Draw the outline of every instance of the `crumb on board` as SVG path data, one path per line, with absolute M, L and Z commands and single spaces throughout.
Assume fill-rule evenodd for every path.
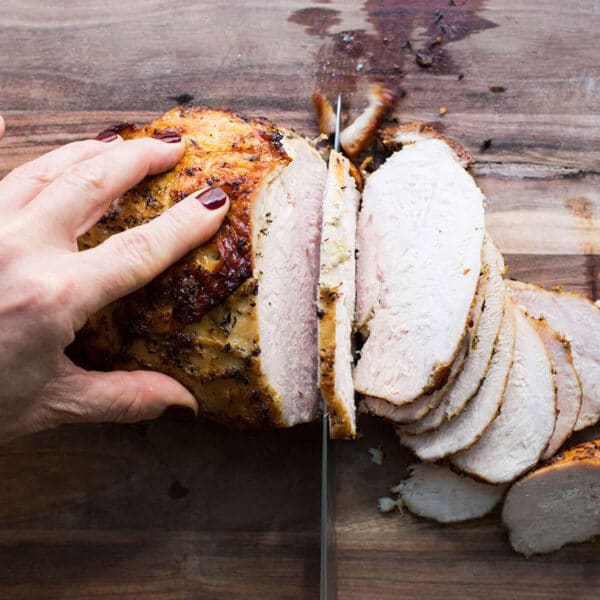
M 395 500 L 389 497 L 380 497 L 377 501 L 377 506 L 379 511 L 383 513 L 388 513 L 393 511 L 397 508 L 401 513 L 403 506 L 401 498 Z
M 444 105 L 439 108 L 439 115 L 442 116 L 446 115 L 448 112 L 448 106 L 446 105 Z
M 424 51 L 418 51 L 415 56 L 416 63 L 422 68 L 430 68 L 433 64 L 433 60 L 432 55 Z
M 369 448 L 368 451 L 371 456 L 371 461 L 376 464 L 378 465 L 382 465 L 384 456 L 382 451 L 381 448 Z

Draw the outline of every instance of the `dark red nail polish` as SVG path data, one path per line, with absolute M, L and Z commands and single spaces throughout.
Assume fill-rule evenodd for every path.
M 111 142 L 117 139 L 118 135 L 116 131 L 112 129 L 107 129 L 99 133 L 95 138 L 96 140 L 104 142 Z
M 216 187 L 214 188 L 207 188 L 196 195 L 196 199 L 200 201 L 204 207 L 210 210 L 215 210 L 221 207 L 226 203 L 228 196 L 221 188 Z
M 166 143 L 179 143 L 181 140 L 181 136 L 176 132 L 172 130 L 165 130 L 167 131 L 156 133 L 152 136 L 155 138 Z

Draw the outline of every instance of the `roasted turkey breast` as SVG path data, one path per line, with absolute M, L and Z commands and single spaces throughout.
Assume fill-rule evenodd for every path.
M 454 149 L 443 140 L 424 136 L 417 137 L 392 154 L 382 166 L 370 176 L 365 184 L 357 231 L 357 322 L 367 337 L 354 373 L 355 390 L 364 395 L 382 399 L 397 405 L 406 404 L 444 384 L 464 338 L 481 268 L 481 254 L 484 232 L 483 195 L 463 166 L 463 161 Z
M 317 318 L 314 300 L 319 270 L 318 259 L 326 165 L 317 152 L 302 138 L 265 120 L 244 118 L 229 112 L 195 108 L 177 108 L 143 128 L 123 124 L 118 131 L 126 140 L 174 130 L 186 141 L 184 158 L 168 173 L 148 178 L 114 202 L 98 224 L 78 241 L 82 252 L 118 232 L 149 221 L 192 192 L 211 186 L 220 186 L 231 198 L 231 208 L 221 229 L 210 242 L 187 255 L 150 284 L 93 315 L 78 336 L 70 352 L 76 361 L 92 368 L 154 369 L 172 376 L 193 392 L 199 402 L 200 414 L 227 425 L 244 428 L 285 427 L 312 420 L 321 413 L 317 395 Z
M 549 463 L 542 465 L 512 486 L 506 496 L 501 517 L 509 532 L 511 545 L 515 550 L 528 556 L 555 551 L 566 544 L 586 541 L 600 534 L 600 508 L 598 500 L 600 496 L 600 438 L 590 442 L 583 443 L 555 456 Z
M 439 426 L 445 419 L 445 411 L 441 410 L 439 415 L 435 415 L 436 422 L 431 426 L 428 421 L 431 415 L 437 411 L 458 377 L 460 378 L 471 350 L 471 345 L 475 349 L 477 337 L 477 331 L 483 312 L 484 306 L 487 302 L 486 294 L 490 279 L 490 260 L 496 260 L 497 253 L 490 239 L 486 236 L 482 252 L 482 269 L 478 280 L 475 297 L 469 313 L 466 335 L 459 351 L 451 367 L 447 380 L 443 386 L 419 397 L 413 402 L 397 406 L 382 399 L 368 396 L 362 399 L 360 409 L 364 412 L 383 417 L 395 423 L 402 424 L 408 424 L 405 431 L 412 434 L 432 430 Z
M 543 343 L 529 317 L 515 309 L 516 333 L 514 355 L 500 412 L 474 445 L 452 457 L 452 463 L 462 471 L 490 483 L 506 483 L 514 480 L 536 464 L 550 441 L 556 423 L 556 392 L 550 359 Z
M 324 200 L 320 255 L 320 273 L 317 303 L 319 320 L 319 386 L 327 405 L 330 427 L 330 436 L 335 439 L 353 438 L 356 434 L 356 420 L 352 371 L 353 359 L 351 346 L 355 303 L 355 238 L 357 213 L 360 196 L 350 169 L 350 161 L 335 150 L 330 153 L 328 174 Z
M 515 281 L 508 281 L 514 300 L 523 306 L 528 313 L 535 317 L 543 317 L 552 328 L 570 343 L 573 363 L 579 377 L 583 394 L 581 407 L 575 427 L 576 432 L 595 424 L 600 420 L 600 307 L 583 296 L 570 292 L 558 290 L 554 291 L 546 290 L 538 286 Z
M 413 514 L 444 523 L 454 523 L 482 517 L 492 511 L 502 498 L 506 490 L 507 485 L 493 485 L 480 482 L 466 476 L 458 474 L 446 466 L 426 463 L 417 463 L 409 468 L 409 477 L 400 483 L 396 488 L 404 505 Z
M 445 422 L 451 420 L 459 414 L 476 394 L 484 379 L 490 364 L 495 343 L 499 331 L 503 313 L 505 291 L 502 275 L 504 271 L 504 261 L 488 235 L 484 243 L 483 260 L 485 265 L 487 284 L 481 292 L 481 297 L 477 300 L 482 306 L 476 325 L 468 333 L 468 353 L 455 379 L 450 384 L 432 393 L 442 395 L 439 405 L 420 421 L 407 425 L 402 431 L 411 435 L 419 434 L 435 430 Z
M 532 320 L 532 324 L 543 342 L 552 364 L 556 387 L 557 417 L 553 433 L 546 449 L 542 455 L 540 460 L 546 460 L 552 457 L 572 434 L 581 408 L 582 394 L 581 383 L 573 365 L 572 356 L 569 343 L 550 327 L 544 318 Z
M 401 427 L 397 428 L 396 432 L 401 443 L 411 449 L 422 460 L 435 461 L 470 447 L 479 439 L 495 418 L 502 404 L 510 370 L 513 361 L 516 331 L 514 310 L 511 302 L 505 302 L 501 326 L 495 344 L 493 356 L 485 378 L 477 393 L 459 415 L 451 421 L 446 421 L 436 430 L 417 435 L 409 435 L 403 432 Z

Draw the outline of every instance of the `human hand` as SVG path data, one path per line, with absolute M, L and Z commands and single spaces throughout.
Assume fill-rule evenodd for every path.
M 147 138 L 124 141 L 111 131 L 104 133 L 103 141 L 89 140 L 66 145 L 12 171 L 0 183 L 0 439 L 1 443 L 25 434 L 72 422 L 131 422 L 158 417 L 168 406 L 185 406 L 197 411 L 196 400 L 184 387 L 166 375 L 146 371 L 101 373 L 83 370 L 72 363 L 63 352 L 92 313 L 149 282 L 186 253 L 215 235 L 229 207 L 227 196 L 218 188 L 203 194 L 192 194 L 152 221 L 113 236 L 95 248 L 78 253 L 76 239 L 98 221 L 113 200 L 148 175 L 171 169 L 181 158 L 185 147 L 177 134 L 162 140 Z M 0 138 L 5 127 L 0 117 Z

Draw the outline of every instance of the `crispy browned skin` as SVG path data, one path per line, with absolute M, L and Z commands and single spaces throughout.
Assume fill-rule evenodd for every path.
M 368 94 L 369 102 L 368 106 L 358 118 L 341 132 L 340 137 L 340 142 L 342 147 L 349 157 L 356 159 L 361 152 L 368 149 L 372 142 L 377 131 L 381 124 L 384 117 L 395 105 L 397 101 L 397 95 L 394 91 L 387 88 L 380 83 L 376 83 L 371 86 Z
M 269 180 L 291 160 L 282 145 L 283 134 L 268 121 L 242 118 L 229 112 L 195 108 L 176 108 L 142 129 L 126 123 L 117 129 L 126 140 L 176 130 L 187 144 L 184 156 L 175 168 L 165 174 L 149 177 L 114 203 L 98 224 L 78 240 L 81 251 L 94 246 L 112 235 L 150 220 L 193 192 L 209 186 L 219 186 L 230 195 L 231 207 L 222 228 L 210 242 L 190 253 L 144 288 L 114 303 L 92 316 L 70 350 L 71 357 L 88 368 L 155 369 L 173 376 L 191 390 L 198 399 L 201 414 L 231 426 L 258 428 L 282 425 L 279 400 L 262 375 L 255 297 L 260 283 L 254 277 L 252 210 L 257 195 Z
M 327 403 L 330 425 L 330 436 L 335 439 L 347 439 L 352 437 L 351 424 L 346 415 L 347 411 L 337 396 L 335 386 L 336 314 L 336 304 L 338 300 L 338 295 L 336 290 L 321 288 L 319 292 L 318 304 L 320 309 L 319 316 L 320 320 L 319 331 L 320 385 L 321 392 Z
M 569 449 L 557 454 L 546 462 L 541 465 L 537 470 L 532 473 L 537 473 L 547 468 L 556 468 L 574 463 L 584 463 L 596 467 L 600 466 L 600 438 L 592 441 L 582 443 Z
M 123 196 L 119 206 L 111 208 L 94 228 L 79 239 L 80 249 L 92 247 L 114 234 L 150 220 L 193 192 L 211 186 L 220 186 L 231 197 L 231 208 L 222 227 L 212 241 L 187 256 L 150 285 L 130 297 L 120 308 L 128 312 L 122 316 L 137 330 L 150 324 L 145 314 L 140 314 L 136 305 L 142 302 L 172 306 L 172 318 L 181 323 L 196 321 L 208 310 L 217 305 L 251 275 L 252 265 L 250 214 L 255 192 L 270 174 L 290 161 L 280 142 L 283 134 L 268 122 L 241 118 L 227 111 L 212 111 L 195 108 L 179 108 L 170 111 L 149 125 L 138 129 L 132 124 L 121 125 L 118 129 L 121 136 L 126 139 L 145 137 L 174 130 L 185 140 L 186 150 L 183 159 L 168 173 L 148 178 Z
M 414 122 L 408 124 L 392 127 L 388 127 L 379 131 L 379 135 L 383 143 L 390 152 L 397 150 L 401 144 L 398 145 L 397 136 L 403 133 L 408 134 L 412 133 L 421 135 L 425 137 L 440 139 L 450 146 L 454 150 L 462 165 L 466 168 L 473 164 L 474 159 L 464 148 L 450 140 L 434 129 L 421 122 Z

